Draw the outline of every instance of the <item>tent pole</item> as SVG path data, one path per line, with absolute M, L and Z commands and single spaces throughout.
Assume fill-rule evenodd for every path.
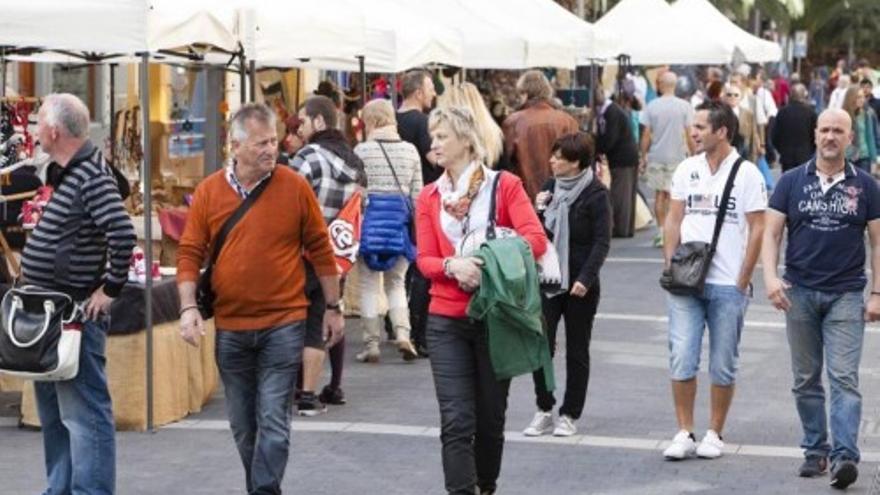
M 596 119 L 596 99 L 595 101 L 596 80 L 597 76 L 596 71 L 596 65 L 595 60 L 591 59 L 590 66 L 590 76 L 589 99 L 589 104 L 591 111 L 592 119 Z
M 239 56 L 240 60 L 239 74 L 240 76 L 240 101 L 243 105 L 247 100 L 247 94 L 246 90 L 247 82 L 247 67 L 246 58 L 242 49 L 242 51 Z
M 152 311 L 152 291 L 153 287 L 152 274 L 152 222 L 151 173 L 150 104 L 149 86 L 150 82 L 149 73 L 149 53 L 145 52 L 141 54 L 140 92 L 142 123 L 143 152 L 142 173 L 142 184 L 144 193 L 144 208 L 145 264 L 146 268 L 145 287 L 145 307 L 146 351 L 147 431 L 154 431 L 153 369 L 154 361 Z
M 254 59 L 249 60 L 250 84 L 249 93 L 251 102 L 256 102 L 256 86 L 257 80 L 256 63 Z
M 6 95 L 7 66 L 6 55 L 6 46 L 0 46 L 0 72 L 3 72 L 0 75 L 0 97 L 5 97 Z
M 360 79 L 361 83 L 361 108 L 365 107 L 367 100 L 367 81 L 365 69 L 365 57 L 361 55 L 356 58 L 358 58 Z
M 115 106 L 115 80 L 117 64 L 111 63 L 109 68 L 110 86 L 109 90 L 110 134 L 110 160 L 113 165 L 118 168 L 119 164 L 115 162 L 116 148 L 116 124 L 115 115 L 116 111 Z
M 398 108 L 397 101 L 398 97 L 397 88 L 397 73 L 391 73 L 389 79 L 390 89 L 390 93 L 392 106 L 395 110 Z

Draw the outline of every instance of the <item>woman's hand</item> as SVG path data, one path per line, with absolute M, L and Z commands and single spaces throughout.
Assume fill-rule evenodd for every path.
M 575 282 L 572 287 L 570 294 L 573 296 L 581 298 L 585 296 L 588 291 L 587 287 L 580 282 Z
M 472 292 L 480 285 L 482 272 L 481 269 L 483 262 L 480 258 L 474 257 L 459 257 L 451 259 L 449 263 L 449 272 L 454 279 L 458 281 L 460 287 L 467 292 Z
M 535 200 L 535 205 L 538 210 L 545 208 L 550 201 L 552 193 L 549 191 L 541 191 L 536 195 Z

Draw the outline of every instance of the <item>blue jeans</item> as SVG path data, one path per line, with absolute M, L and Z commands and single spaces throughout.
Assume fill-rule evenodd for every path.
M 709 338 L 709 372 L 712 385 L 727 386 L 734 384 L 739 358 L 738 348 L 749 298 L 735 286 L 706 284 L 703 295 L 699 297 L 668 295 L 670 367 L 671 379 L 675 381 L 686 381 L 695 377 L 699 369 L 702 339 L 704 331 L 708 326 Z
M 106 358 L 105 349 L 110 320 L 106 317 L 99 321 L 85 320 L 82 332 L 79 369 L 76 377 L 72 380 L 56 382 L 35 382 L 35 395 L 42 428 L 48 487 L 44 495 L 98 495 L 115 493 L 115 428 L 105 369 Z
M 281 494 L 281 484 L 287 463 L 290 439 L 291 402 L 298 370 L 301 363 L 306 328 L 304 320 L 262 330 L 246 331 L 217 331 L 216 359 L 225 390 L 227 413 L 234 439 L 244 467 L 248 494 Z
M 795 285 L 787 293 L 792 305 L 786 314 L 787 335 L 790 348 L 794 384 L 792 389 L 805 436 L 801 444 L 807 456 L 831 456 L 832 461 L 843 458 L 858 462 L 860 457 L 857 441 L 860 424 L 862 403 L 858 385 L 858 374 L 864 334 L 864 300 L 861 292 L 834 293 L 818 291 Z M 827 419 L 822 381 L 823 353 L 827 361 L 827 373 L 830 386 L 830 414 L 833 449 L 828 445 Z

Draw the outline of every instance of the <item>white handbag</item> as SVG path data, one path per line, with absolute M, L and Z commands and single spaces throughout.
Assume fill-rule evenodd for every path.
M 30 285 L 11 289 L 3 296 L 0 309 L 0 373 L 36 381 L 59 381 L 73 379 L 78 374 L 82 332 L 81 309 L 68 294 Z

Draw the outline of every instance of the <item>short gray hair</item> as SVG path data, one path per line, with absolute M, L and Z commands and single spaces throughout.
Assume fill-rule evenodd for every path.
M 53 93 L 44 98 L 42 106 L 45 110 L 46 123 L 57 128 L 70 137 L 80 139 L 88 138 L 89 132 L 90 117 L 88 107 L 76 96 L 68 93 Z
M 795 101 L 802 102 L 807 102 L 808 96 L 808 91 L 805 85 L 801 83 L 797 83 L 791 88 L 790 98 Z
M 246 122 L 250 120 L 255 120 L 270 127 L 275 128 L 276 124 L 276 115 L 269 107 L 261 103 L 248 103 L 241 106 L 232 116 L 230 120 L 229 129 L 230 139 L 239 142 L 243 142 L 249 137 L 246 127 Z

